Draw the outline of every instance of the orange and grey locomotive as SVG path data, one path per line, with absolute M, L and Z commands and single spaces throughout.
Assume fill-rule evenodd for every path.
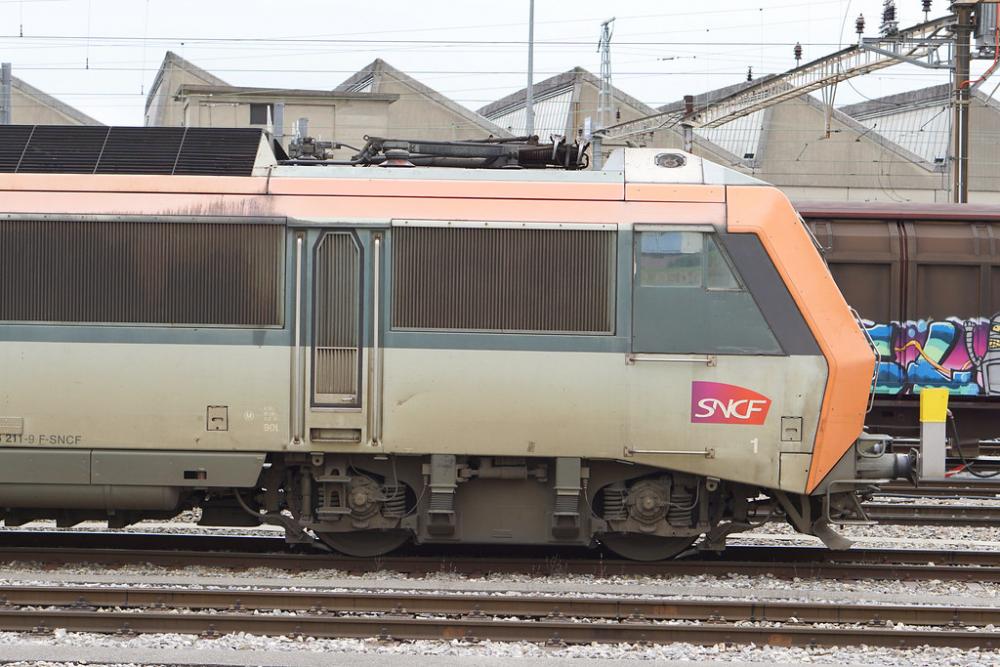
M 280 524 L 291 541 L 320 541 L 351 555 L 381 554 L 406 543 L 604 545 L 628 558 L 672 557 L 696 543 L 712 549 L 765 516 L 785 515 L 797 529 L 842 548 L 829 523 L 849 514 L 871 479 L 906 477 L 912 462 L 862 431 L 876 362 L 874 353 L 798 215 L 782 193 L 767 185 L 679 150 L 623 149 L 598 170 L 584 170 L 579 147 L 562 145 L 378 143 L 358 165 L 284 163 L 270 139 L 259 131 L 228 131 L 227 141 L 246 148 L 226 164 L 193 153 L 215 130 L 163 129 L 156 141 L 183 134 L 161 165 L 136 166 L 119 146 L 124 128 L 87 128 L 105 133 L 100 155 L 64 154 L 56 174 L 37 145 L 44 132 L 25 133 L 16 166 L 3 165 L 0 182 L 0 505 L 8 526 L 47 517 L 66 525 L 97 518 L 118 526 L 199 507 L 206 525 Z

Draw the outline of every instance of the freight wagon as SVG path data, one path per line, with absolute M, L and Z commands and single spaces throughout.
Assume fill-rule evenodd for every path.
M 797 208 L 819 241 L 833 276 L 848 302 L 859 312 L 879 354 L 875 403 L 867 422 L 873 431 L 912 436 L 917 420 L 917 396 L 924 387 L 946 387 L 952 395 L 951 404 L 963 441 L 1000 438 L 1000 207 L 975 205 L 798 202 Z

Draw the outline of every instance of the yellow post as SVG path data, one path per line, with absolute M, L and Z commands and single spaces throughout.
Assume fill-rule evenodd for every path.
M 920 391 L 920 422 L 943 423 L 946 421 L 949 392 L 948 388 L 925 388 Z
M 919 472 L 921 479 L 943 479 L 945 474 L 946 442 L 946 425 L 949 390 L 945 388 L 925 388 L 920 391 L 921 444 Z

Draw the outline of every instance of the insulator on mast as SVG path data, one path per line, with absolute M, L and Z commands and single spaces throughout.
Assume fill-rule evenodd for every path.
M 795 60 L 797 66 L 802 59 L 803 50 L 801 45 L 798 41 L 794 47 L 793 51 Z
M 925 15 L 925 20 L 929 19 L 929 14 L 931 10 L 932 0 L 922 0 L 922 10 Z
M 883 36 L 895 35 L 898 31 L 898 23 L 896 19 L 896 11 L 895 0 L 883 0 L 882 24 L 880 28 L 880 31 Z

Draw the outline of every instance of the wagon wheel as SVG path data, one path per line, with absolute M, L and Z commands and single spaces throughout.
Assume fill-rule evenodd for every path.
M 639 561 L 652 561 L 668 559 L 679 554 L 691 546 L 696 540 L 698 536 L 679 536 L 667 537 L 630 533 L 605 533 L 598 536 L 601 543 L 615 553 L 627 559 Z
M 378 556 L 386 554 L 402 546 L 412 538 L 412 532 L 407 530 L 358 530 L 360 531 L 316 533 L 320 540 L 337 551 L 349 556 L 365 558 Z

